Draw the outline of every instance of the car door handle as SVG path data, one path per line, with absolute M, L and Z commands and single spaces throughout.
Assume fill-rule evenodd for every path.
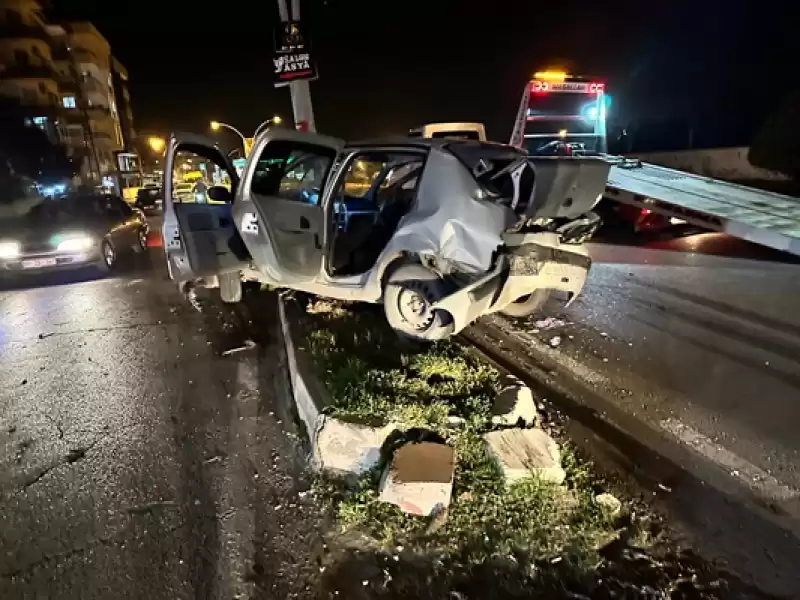
M 310 229 L 310 221 L 305 217 L 301 217 L 300 220 L 300 228 L 303 229 Z

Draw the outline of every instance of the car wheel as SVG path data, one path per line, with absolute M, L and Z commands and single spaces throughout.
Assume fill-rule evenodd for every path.
M 108 272 L 115 268 L 117 261 L 117 254 L 115 249 L 109 240 L 103 240 L 101 247 L 101 257 L 98 263 L 99 269 L 103 272 Z
M 444 310 L 431 311 L 431 305 L 448 294 L 448 287 L 445 281 L 435 272 L 419 264 L 405 264 L 394 270 L 389 276 L 384 287 L 383 302 L 384 310 L 388 323 L 396 332 L 401 337 L 416 341 L 431 342 L 445 339 L 453 333 L 454 325 L 451 316 Z
M 228 303 L 237 303 L 241 301 L 242 297 L 242 285 L 240 273 L 237 271 L 232 272 L 223 273 L 218 276 L 219 282 L 220 295 L 223 302 Z
M 546 289 L 539 289 L 532 293 L 518 299 L 504 308 L 500 313 L 508 317 L 517 318 L 527 317 L 540 311 L 551 297 L 552 290 Z
M 147 233 L 144 228 L 140 228 L 137 233 L 137 244 L 135 247 L 136 252 L 139 253 L 145 252 L 148 248 L 148 237 Z

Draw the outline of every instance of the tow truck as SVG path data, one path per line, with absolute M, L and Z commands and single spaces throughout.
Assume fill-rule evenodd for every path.
M 606 120 L 608 105 L 605 82 L 572 76 L 560 71 L 537 72 L 524 88 L 511 138 L 510 144 L 533 154 L 555 154 L 583 156 L 598 156 L 612 164 L 601 202 L 611 201 L 619 205 L 619 216 L 628 215 L 640 229 L 661 227 L 674 224 L 687 224 L 707 230 L 720 232 L 754 243 L 800 256 L 800 199 L 646 163 L 641 160 L 606 154 Z M 574 109 L 563 109 L 563 102 Z
M 542 146 L 549 144 L 551 149 L 583 155 L 597 155 L 612 163 L 603 200 L 611 200 L 623 207 L 619 213 L 632 215 L 640 229 L 662 227 L 668 224 L 683 223 L 726 234 L 775 249 L 800 255 L 800 200 L 787 196 L 654 165 L 636 159 L 607 155 L 605 125 L 608 103 L 603 82 L 583 79 L 557 71 L 535 73 L 524 89 L 510 143 L 531 153 L 542 153 Z M 551 111 L 548 105 L 558 106 L 568 94 L 576 94 L 586 100 L 579 111 Z M 568 119 L 559 127 L 557 118 L 559 112 L 567 112 Z M 549 124 L 549 142 L 546 129 L 539 126 Z

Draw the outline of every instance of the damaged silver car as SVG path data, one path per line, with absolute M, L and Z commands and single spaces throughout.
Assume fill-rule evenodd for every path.
M 389 325 L 404 337 L 427 341 L 446 339 L 489 312 L 521 317 L 537 311 L 551 295 L 558 294 L 568 303 L 583 289 L 591 260 L 582 244 L 601 223 L 591 211 L 604 189 L 610 166 L 600 158 L 531 157 L 509 146 L 468 140 L 398 138 L 348 144 L 332 137 L 274 128 L 263 132 L 255 141 L 240 178 L 227 157 L 208 137 L 176 133 L 169 141 L 165 165 L 164 244 L 170 275 L 176 281 L 218 286 L 224 301 L 235 302 L 241 298 L 242 281 L 250 280 L 342 300 L 382 303 Z M 180 203 L 173 195 L 174 175 L 199 165 L 209 182 L 208 198 L 219 203 Z

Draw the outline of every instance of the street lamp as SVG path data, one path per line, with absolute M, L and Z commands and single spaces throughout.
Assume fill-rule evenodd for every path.
M 148 143 L 151 149 L 155 152 L 159 154 L 164 150 L 165 146 L 165 140 L 162 138 L 154 136 L 148 137 Z
M 281 117 L 277 115 L 274 115 L 273 118 L 266 120 L 259 125 L 256 129 L 253 135 L 254 138 L 257 137 L 263 128 L 272 124 L 276 125 L 280 125 L 282 121 Z
M 239 130 L 232 126 L 228 124 L 222 122 L 216 121 L 210 121 L 210 128 L 214 131 L 219 131 L 220 128 L 226 128 L 234 132 L 242 139 L 243 143 L 246 143 L 246 138 Z

